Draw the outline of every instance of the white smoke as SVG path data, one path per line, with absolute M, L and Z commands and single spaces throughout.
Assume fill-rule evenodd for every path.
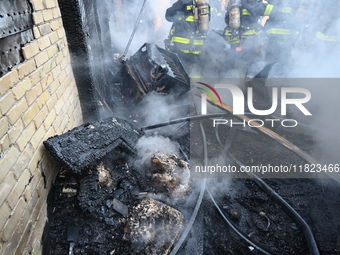
M 284 75 L 289 78 L 339 78 L 340 71 L 338 62 L 340 58 L 340 44 L 322 43 L 310 45 L 311 40 L 308 36 L 314 35 L 320 27 L 317 14 L 319 6 L 313 8 L 307 8 L 300 18 L 293 16 L 293 23 L 299 35 L 293 38 L 294 42 L 292 50 L 293 59 L 286 68 Z M 335 117 L 337 113 L 335 109 L 339 109 L 339 101 L 336 96 L 340 94 L 340 86 L 329 87 L 325 88 L 321 83 L 318 87 L 306 86 L 312 93 L 312 100 L 310 106 L 313 116 L 309 119 L 302 119 L 307 124 L 316 127 L 319 131 L 313 132 L 316 143 L 313 156 L 324 161 L 332 159 L 337 161 L 337 144 L 333 134 L 339 130 L 340 126 L 339 120 Z M 165 11 L 175 1 L 148 0 L 141 19 L 127 56 L 134 54 L 145 42 L 154 43 L 164 48 L 163 40 L 167 38 L 172 23 L 165 21 Z M 124 1 L 124 5 L 121 9 L 115 6 L 115 11 L 109 16 L 111 38 L 113 42 L 113 46 L 117 53 L 123 53 L 136 23 L 138 15 L 141 9 L 141 1 Z M 159 95 L 151 94 L 146 96 L 142 103 L 144 115 L 143 119 L 145 125 L 154 124 L 169 120 L 173 116 L 179 117 L 183 115 L 175 109 L 176 104 L 167 98 Z M 217 33 L 209 31 L 208 36 L 208 49 L 212 50 L 209 60 L 205 66 L 215 74 L 217 69 L 221 68 L 221 56 L 229 56 L 225 53 L 229 49 Z M 340 22 L 339 17 L 329 24 L 328 31 L 335 31 L 338 42 L 340 37 Z M 222 77 L 230 77 L 230 70 L 226 69 L 222 73 Z M 312 6 L 315 1 L 311 1 L 307 6 Z M 206 72 L 204 76 L 210 76 Z M 306 38 L 303 37 L 306 32 Z
M 188 97 L 175 98 L 171 95 L 163 95 L 156 92 L 151 92 L 145 96 L 139 104 L 139 109 L 142 114 L 140 119 L 141 119 L 144 126 L 152 125 L 161 123 L 166 122 L 171 120 L 188 116 L 189 112 Z M 181 135 L 186 131 L 181 128 L 187 123 L 183 123 L 167 126 L 157 129 L 151 130 L 152 133 L 167 135 Z
M 131 45 L 128 51 L 127 56 L 133 55 L 145 42 L 153 43 L 161 47 L 165 47 L 163 41 L 167 36 L 170 30 L 171 24 L 165 20 L 165 14 L 166 8 L 170 7 L 170 1 L 147 0 L 140 19 L 138 20 L 138 16 L 141 11 L 143 1 L 128 1 L 121 5 L 116 4 L 114 13 L 110 17 L 111 37 L 113 41 L 113 45 L 118 54 L 122 55 L 127 46 L 136 24 L 138 22 L 138 28 L 132 40 Z
M 138 153 L 136 163 L 137 168 L 141 170 L 141 171 L 145 171 L 146 170 L 142 168 L 151 164 L 151 159 L 154 154 L 158 152 L 163 152 L 163 153 L 179 155 L 179 152 L 177 144 L 176 144 L 168 138 L 167 137 L 159 136 L 143 136 L 143 137 L 139 139 L 136 145 L 136 149 Z
M 315 145 L 311 154 L 323 164 L 340 163 L 337 152 L 340 140 L 337 134 L 340 129 L 340 120 L 335 116 L 339 115 L 338 110 L 340 107 L 338 96 L 340 93 L 340 70 L 339 66 L 340 52 L 340 18 L 329 24 L 328 31 L 333 31 L 332 35 L 336 37 L 338 41 L 337 43 L 325 42 L 318 44 L 314 44 L 313 49 L 295 51 L 295 64 L 290 73 L 291 77 L 308 78 L 314 78 L 307 87 L 312 92 L 312 98 L 310 106 L 312 110 L 313 115 L 307 123 L 316 129 L 313 134 Z M 313 20 L 310 25 L 316 27 L 318 20 Z

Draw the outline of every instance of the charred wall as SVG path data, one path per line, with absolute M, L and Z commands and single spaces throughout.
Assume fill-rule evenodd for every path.
M 31 30 L 32 38 L 28 41 L 19 41 L 17 45 L 10 42 L 6 43 L 8 48 L 17 46 L 18 58 L 10 64 L 0 76 L 0 203 L 0 254 L 41 254 L 41 239 L 46 220 L 46 200 L 52 182 L 59 167 L 45 151 L 42 142 L 51 136 L 63 133 L 82 123 L 82 114 L 76 86 L 70 62 L 70 56 L 64 28 L 57 0 L 30 0 L 26 10 L 11 11 L 9 14 L 16 17 L 21 15 L 23 19 L 19 23 L 13 18 L 14 25 L 8 20 L 6 33 L 15 29 L 18 33 Z M 8 57 L 10 51 L 2 53 L 1 64 L 12 59 Z M 18 7 L 23 1 L 10 1 L 9 7 Z M 20 25 L 27 21 L 33 24 Z M 29 25 L 29 29 L 22 28 Z M 1 1 L 2 5 L 7 1 Z
M 78 88 L 85 122 L 100 119 L 98 105 L 99 101 L 112 107 L 112 103 L 109 94 L 109 87 L 112 81 L 112 76 L 113 52 L 112 50 L 108 22 L 110 6 L 107 1 L 79 0 L 59 0 L 59 4 L 61 9 L 63 21 L 65 25 L 66 33 L 69 46 L 72 58 L 72 64 Z

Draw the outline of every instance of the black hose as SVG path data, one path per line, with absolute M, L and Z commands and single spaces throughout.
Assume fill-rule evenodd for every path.
M 304 220 L 287 202 L 259 177 L 253 173 L 247 173 L 257 185 L 269 195 L 274 198 L 274 199 L 278 204 L 282 206 L 285 211 L 289 216 L 295 220 L 302 229 L 304 233 L 310 254 L 311 255 L 318 255 L 320 254 L 318 250 L 316 242 L 311 230 L 307 223 Z M 240 166 L 244 166 L 241 162 L 236 159 L 229 151 L 228 153 L 233 160 Z M 218 132 L 216 132 L 216 138 L 222 148 L 224 146 L 223 145 L 219 136 Z
M 264 254 L 265 254 L 269 255 L 270 253 L 263 248 L 258 244 L 251 240 L 249 236 L 240 230 L 227 215 L 226 216 L 217 204 L 215 200 L 211 194 L 209 190 L 207 190 L 208 193 L 212 201 L 219 212 L 223 218 L 227 223 L 239 236 L 256 249 Z M 219 144 L 223 151 L 223 152 L 228 153 L 230 147 L 234 137 L 235 133 L 235 129 L 230 130 L 231 132 L 228 138 L 227 137 L 226 145 L 223 145 L 218 133 L 218 125 L 215 129 L 215 132 L 216 138 Z
M 259 177 L 255 177 L 254 181 L 268 194 L 270 194 L 279 205 L 281 205 L 288 215 L 294 219 L 302 229 L 305 236 L 310 255 L 318 255 L 320 254 L 314 237 L 312 232 L 309 226 L 303 218 L 297 213 L 293 207 L 292 207 L 280 196 L 269 186 L 261 179 Z
M 174 247 L 170 254 L 171 255 L 176 255 L 178 251 L 182 245 L 191 229 L 198 213 L 198 211 L 202 202 L 206 187 L 206 178 L 204 178 L 201 184 L 200 194 L 199 195 L 193 212 L 189 221 L 180 238 Z M 207 149 L 207 145 L 205 133 L 202 123 L 200 121 L 200 125 L 202 136 L 203 141 L 204 159 L 204 164 L 207 165 L 208 157 Z
M 176 119 L 161 123 L 143 127 L 140 129 L 143 131 L 158 128 L 175 124 L 181 123 L 186 121 L 195 120 L 201 120 L 211 118 L 219 117 L 229 115 L 229 113 L 221 113 L 217 114 L 199 115 L 194 116 L 190 116 L 182 118 Z
M 215 135 L 218 142 L 222 150 L 222 152 L 227 153 L 228 153 L 229 150 L 236 134 L 236 128 L 230 128 L 230 133 L 225 142 L 225 144 L 223 144 L 220 138 L 218 131 L 219 129 L 219 125 L 217 125 L 215 129 Z
M 269 195 L 274 198 L 275 201 L 281 206 L 282 206 L 285 211 L 289 216 L 295 220 L 302 229 L 305 236 L 308 247 L 310 254 L 311 255 L 318 255 L 320 254 L 314 237 L 310 228 L 303 218 L 277 193 L 267 184 L 260 178 L 256 175 L 253 173 L 247 173 L 257 185 Z M 244 165 L 239 161 L 229 152 L 228 153 L 230 156 L 239 166 L 243 167 Z M 215 134 L 218 142 L 221 147 L 223 147 L 223 145 L 218 133 L 218 130 L 216 129 L 217 130 Z
M 191 229 L 198 213 L 198 211 L 201 205 L 206 188 L 206 178 L 204 178 L 201 184 L 200 194 L 199 195 L 192 215 L 187 225 L 180 238 L 174 247 L 170 254 L 171 255 L 176 255 L 178 251 L 182 245 Z M 199 123 L 201 131 L 202 139 L 203 143 L 204 163 L 202 163 L 206 166 L 208 162 L 208 153 L 206 136 L 204 128 L 201 122 L 201 120 Z M 197 108 L 195 104 L 195 112 L 196 116 L 193 116 L 180 119 L 185 121 L 195 119 L 203 119 L 212 117 L 212 115 L 197 115 Z M 166 125 L 159 124 L 165 126 L 173 124 L 168 124 L 172 121 L 166 123 L 162 123 Z M 222 115 L 217 115 L 220 116 Z
M 247 173 L 257 185 L 275 200 L 279 205 L 283 207 L 284 210 L 291 218 L 295 220 L 302 229 L 305 237 L 310 254 L 311 255 L 318 255 L 320 254 L 314 237 L 312 232 L 309 226 L 301 216 L 297 213 L 293 207 L 292 207 L 277 193 L 267 184 L 260 178 L 256 175 L 253 173 Z M 240 166 L 244 166 L 241 162 L 236 159 L 230 152 L 229 154 L 234 161 Z

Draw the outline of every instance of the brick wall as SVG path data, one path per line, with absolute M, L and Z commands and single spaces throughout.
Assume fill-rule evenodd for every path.
M 81 111 L 78 94 L 70 64 L 70 58 L 60 12 L 57 0 L 31 0 L 33 6 L 34 34 L 35 40 L 28 44 L 23 49 L 24 62 L 16 67 L 0 79 L 0 173 L 0 254 L 41 254 L 41 239 L 46 219 L 46 199 L 53 180 L 60 166 L 51 158 L 45 150 L 42 142 L 51 136 L 62 133 L 82 123 Z

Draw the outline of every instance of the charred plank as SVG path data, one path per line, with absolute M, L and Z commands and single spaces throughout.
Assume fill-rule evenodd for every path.
M 134 153 L 134 146 L 142 134 L 126 121 L 113 118 L 110 118 L 89 124 L 85 124 L 75 128 L 63 134 L 52 137 L 45 141 L 44 145 L 49 152 L 68 169 L 75 173 L 79 173 L 88 166 L 94 164 L 109 153 L 121 149 L 130 153 Z

